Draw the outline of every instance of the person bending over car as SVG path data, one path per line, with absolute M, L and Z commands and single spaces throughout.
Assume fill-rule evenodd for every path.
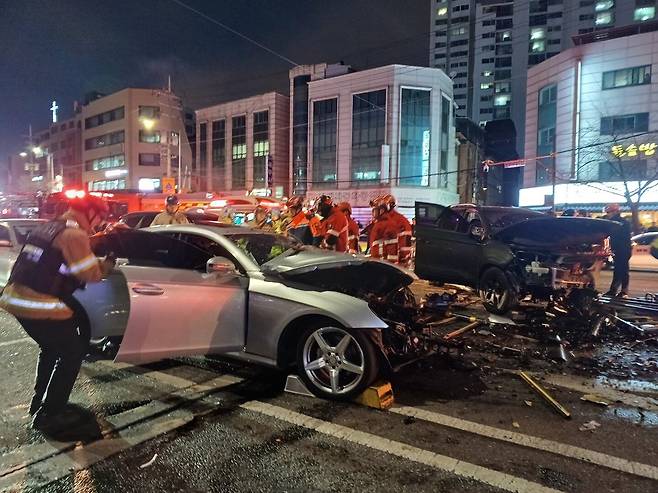
M 32 427 L 47 432 L 65 429 L 75 423 L 79 417 L 66 411 L 66 405 L 89 345 L 89 335 L 80 330 L 80 324 L 74 313 L 73 292 L 88 282 L 98 282 L 114 268 L 115 260 L 109 257 L 100 262 L 91 250 L 89 236 L 108 216 L 108 205 L 101 199 L 92 195 L 70 201 L 70 208 L 64 215 L 37 228 L 29 236 L 12 270 L 8 283 L 0 297 L 0 306 L 16 317 L 29 336 L 39 345 L 40 353 L 38 359 L 33 397 L 28 412 L 33 416 Z

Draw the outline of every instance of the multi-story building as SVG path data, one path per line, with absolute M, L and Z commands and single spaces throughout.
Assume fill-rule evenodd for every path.
M 549 205 L 553 202 L 559 207 L 593 208 L 598 210 L 607 202 L 624 203 L 625 180 L 631 192 L 648 180 L 658 181 L 658 21 L 639 26 L 610 30 L 602 40 L 595 32 L 574 38 L 577 45 L 528 70 L 527 115 L 525 127 L 525 152 L 524 187 L 520 194 L 520 205 L 531 206 Z M 658 191 L 654 187 L 640 197 L 644 208 L 658 209 Z
M 452 204 L 457 201 L 457 166 L 455 152 L 455 131 L 451 80 L 442 71 L 434 69 L 399 65 L 381 67 L 313 81 L 308 84 L 309 107 L 308 168 L 307 190 L 309 195 L 330 194 L 337 201 L 349 201 L 353 207 L 368 210 L 369 201 L 377 195 L 391 193 L 396 196 L 401 210 L 412 216 L 415 200 Z
M 269 188 L 273 195 L 280 197 L 287 193 L 289 186 L 289 174 L 288 169 L 289 157 L 289 98 L 276 92 L 264 94 L 196 110 L 196 151 L 198 172 L 200 177 L 199 189 L 220 192 L 229 191 L 236 194 L 243 194 L 250 192 L 265 194 Z
M 455 101 L 459 106 L 457 115 L 483 124 L 490 120 L 512 118 L 517 130 L 517 149 L 522 151 L 524 142 L 526 74 L 528 69 L 573 46 L 572 36 L 646 22 L 656 17 L 656 0 L 533 0 L 527 1 L 497 0 L 432 0 L 431 7 L 430 66 L 442 69 L 453 78 Z
M 185 128 L 180 99 L 168 90 L 161 90 L 128 88 L 93 100 L 84 106 L 81 113 L 82 127 L 82 162 L 84 166 L 82 180 L 89 190 L 105 190 L 138 189 L 142 191 L 160 190 L 163 176 L 178 177 L 178 182 L 193 175 L 191 152 Z

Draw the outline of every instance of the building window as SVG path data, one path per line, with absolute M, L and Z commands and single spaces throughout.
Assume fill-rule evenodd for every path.
M 486 21 L 482 21 L 482 26 L 485 27 L 489 26 L 493 26 L 497 23 L 496 22 L 495 20 L 484 20 Z
M 435 33 L 437 37 L 443 37 L 447 35 L 447 30 L 443 30 L 439 31 L 435 31 L 437 32 Z
M 494 63 L 495 59 L 493 58 L 482 58 L 481 63 L 484 64 Z
M 496 55 L 508 55 L 512 54 L 513 49 L 512 44 L 505 44 L 501 45 L 497 45 L 496 48 Z
M 292 149 L 293 171 L 293 194 L 305 195 L 307 190 L 307 166 L 309 109 L 308 106 L 308 84 L 311 79 L 309 75 L 296 76 L 293 80 L 292 108 L 293 126 L 291 130 L 292 134 Z
M 547 0 L 540 0 L 536 1 L 531 1 L 530 4 L 529 9 L 530 13 L 535 13 L 546 12 L 548 4 L 547 5 Z
M 469 17 L 467 16 L 462 16 L 460 17 L 456 17 L 452 18 L 452 24 L 464 23 L 468 23 L 469 21 Z
M 160 106 L 141 106 L 140 104 L 138 111 L 138 115 L 140 118 L 155 119 L 160 119 Z
M 499 80 L 510 79 L 511 77 L 511 70 L 496 70 L 495 73 L 495 77 L 494 75 L 495 80 Z
M 555 19 L 562 18 L 562 12 L 554 12 L 547 14 L 547 19 Z
M 96 191 L 117 190 L 126 189 L 126 179 L 115 179 L 113 180 L 108 180 L 90 181 L 88 184 L 88 191 Z
M 466 33 L 467 30 L 466 27 L 458 27 L 453 29 L 452 28 L 451 34 L 455 36 L 467 34 Z
M 495 33 L 496 41 L 497 42 L 505 42 L 512 41 L 512 32 L 508 30 L 504 31 Z
M 437 11 L 437 16 L 439 17 L 443 17 L 447 15 L 448 9 L 447 7 L 439 7 Z
M 483 33 L 481 37 L 484 39 L 490 38 L 494 38 L 496 35 L 496 33 L 494 32 L 489 32 L 487 33 Z
M 507 94 L 500 94 L 502 95 L 497 95 L 494 99 L 494 106 L 509 106 L 511 101 L 511 95 Z
M 534 15 L 530 16 L 529 26 L 539 26 L 546 25 L 547 21 L 547 17 L 544 13 L 539 15 Z
M 537 156 L 548 156 L 555 152 L 555 135 L 557 111 L 557 83 L 543 88 L 539 91 L 538 98 L 537 137 Z M 546 158 L 537 159 L 535 173 L 536 185 L 543 185 L 551 182 L 554 171 L 555 161 L 555 157 L 551 156 Z
M 108 146 L 123 143 L 125 139 L 125 134 L 123 130 L 119 131 L 106 134 L 91 138 L 85 140 L 85 150 L 89 150 Z
M 508 82 L 496 82 L 495 85 L 495 93 L 497 94 L 510 93 L 511 91 L 511 84 Z
M 200 178 L 205 181 L 206 175 L 207 164 L 208 158 L 208 152 L 207 129 L 207 121 L 199 124 L 199 133 L 198 137 L 199 141 L 199 154 L 198 158 Z
M 528 65 L 532 66 L 542 62 L 546 60 L 547 58 L 547 54 L 543 53 L 539 54 L 533 54 L 529 55 L 528 60 Z
M 595 3 L 594 0 L 582 0 L 579 2 L 579 6 L 582 8 L 591 6 Z
M 119 120 L 124 118 L 124 106 L 108 111 L 86 118 L 85 121 L 85 128 L 87 129 L 94 128 L 107 123 L 114 121 Z
M 359 181 L 368 181 L 379 180 L 381 173 L 381 148 L 385 143 L 386 101 L 386 90 L 380 90 L 353 95 L 352 150 L 352 157 L 351 170 L 352 180 Z
M 532 28 L 530 32 L 530 40 L 533 41 L 538 40 L 542 40 L 546 38 L 546 28 L 542 27 L 537 27 L 539 28 Z
M 430 158 L 431 116 L 431 94 L 429 90 L 401 88 L 400 143 L 399 185 L 422 186 L 429 186 Z
M 505 19 L 497 20 L 495 25 L 497 30 L 508 29 L 513 27 L 513 21 L 510 17 L 509 19 Z
M 496 58 L 495 63 L 495 67 L 499 68 L 500 67 L 511 67 L 512 65 L 512 58 L 510 57 L 504 57 L 500 58 Z
M 631 160 L 617 161 L 605 161 L 599 163 L 599 181 L 622 181 L 637 180 L 639 181 L 647 179 L 647 160 L 632 159 Z
M 460 40 L 452 41 L 450 44 L 451 47 L 461 46 L 468 45 L 469 41 L 470 40 L 465 39 Z
M 606 12 L 600 12 L 596 14 L 595 23 L 596 26 L 607 26 L 613 23 L 614 19 L 614 15 L 612 12 L 608 11 Z
M 468 51 L 456 51 L 452 53 L 452 58 L 455 58 L 463 56 L 468 56 Z
M 602 1 L 597 1 L 595 4 L 595 11 L 598 12 L 609 10 L 614 7 L 614 1 L 610 0 L 604 0 Z
M 161 158 L 159 153 L 139 153 L 139 166 L 160 166 L 161 162 Z
M 450 116 L 452 103 L 450 99 L 442 95 L 441 100 L 441 130 L 439 171 L 442 173 L 439 177 L 439 186 L 442 187 L 447 188 L 448 184 L 448 152 L 450 139 L 454 137 L 454 130 L 451 136 L 450 123 L 451 120 Z
M 436 42 L 435 44 L 435 48 L 445 48 L 447 45 L 447 43 L 445 42 Z
M 488 70 L 482 72 L 482 77 L 491 77 L 493 75 L 492 71 Z
M 493 112 L 493 108 L 481 108 L 479 111 L 480 114 L 492 114 Z
M 489 51 L 495 51 L 496 49 L 496 45 L 486 45 L 481 48 L 482 52 Z
M 483 102 L 488 102 L 492 100 L 492 95 L 484 95 L 480 97 L 480 101 Z
M 211 134 L 212 140 L 211 144 L 212 166 L 212 190 L 224 190 L 226 187 L 225 181 L 226 159 L 226 120 L 218 120 L 211 123 Z
M 161 138 L 159 131 L 155 131 L 139 130 L 139 142 L 144 143 L 161 143 Z
M 546 47 L 546 43 L 545 40 L 537 40 L 530 43 L 530 52 L 533 53 L 540 53 L 544 52 Z
M 434 56 L 435 59 L 442 59 L 446 58 L 446 54 L 444 53 L 436 53 Z
M 253 144 L 254 148 L 253 161 L 253 175 L 254 187 L 259 188 L 266 188 L 265 171 L 269 154 L 269 111 L 261 111 L 253 114 Z
M 244 189 L 246 186 L 246 158 L 247 154 L 246 135 L 246 116 L 243 115 L 232 118 L 232 189 Z
M 481 90 L 485 90 L 490 89 L 493 85 L 493 83 L 491 82 L 480 83 L 480 88 Z
M 594 19 L 594 14 L 581 14 L 583 15 L 579 15 L 579 21 L 583 21 L 592 20 Z
M 641 7 L 635 8 L 634 13 L 634 21 L 646 21 L 655 18 L 656 12 L 656 6 L 647 6 L 645 7 Z
M 464 100 L 468 97 L 467 96 L 466 94 L 456 94 L 455 96 L 454 94 L 454 99 L 457 100 Z
M 337 98 L 332 98 L 313 102 L 313 180 L 316 185 L 331 185 L 335 184 L 337 177 L 337 149 L 336 145 L 337 139 Z
M 603 74 L 602 89 L 608 89 L 638 85 L 651 84 L 651 65 L 623 69 L 605 72 Z
M 456 12 L 469 10 L 469 5 L 467 4 L 463 5 L 454 6 L 452 9 L 453 12 Z
M 635 114 L 631 114 L 605 117 L 601 118 L 600 125 L 600 135 L 609 135 L 630 134 L 640 132 L 648 131 L 649 113 L 637 113 Z
M 85 167 L 85 171 L 95 171 L 99 170 L 116 168 L 121 167 L 125 165 L 125 154 L 118 154 L 116 155 L 110 156 L 87 161 L 86 160 Z

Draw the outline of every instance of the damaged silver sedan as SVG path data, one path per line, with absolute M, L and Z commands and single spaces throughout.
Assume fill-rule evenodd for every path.
M 374 381 L 382 369 L 390 368 L 389 356 L 406 352 L 411 334 L 391 334 L 404 329 L 384 318 L 392 303 L 403 305 L 409 298 L 408 286 L 415 278 L 413 273 L 384 262 L 359 256 L 334 253 L 303 245 L 283 236 L 240 228 L 217 228 L 210 226 L 182 225 L 149 228 L 141 231 L 119 230 L 93 238 L 97 255 L 112 253 L 120 259 L 114 272 L 106 281 L 76 292 L 84 322 L 94 341 L 114 337 L 120 344 L 115 360 L 139 364 L 166 358 L 193 355 L 222 354 L 245 361 L 297 372 L 309 389 L 319 396 L 331 399 L 349 399 Z

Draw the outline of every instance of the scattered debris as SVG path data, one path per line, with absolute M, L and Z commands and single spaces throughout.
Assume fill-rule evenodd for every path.
M 477 334 L 485 336 L 491 336 L 492 334 L 492 332 L 488 330 L 484 329 L 482 329 L 475 332 L 477 333 Z
M 532 407 L 533 406 L 533 402 L 531 401 L 526 400 L 524 401 L 525 403 L 528 407 Z
M 151 460 L 139 466 L 140 469 L 148 468 L 154 464 L 159 454 L 155 453 Z
M 594 420 L 585 423 L 579 427 L 579 431 L 593 431 L 600 427 L 602 425 L 601 424 Z
M 481 322 L 477 320 L 468 324 L 460 329 L 451 332 L 444 336 L 444 340 L 449 340 L 461 335 L 469 331 L 474 329 L 479 326 Z
M 518 375 L 529 385 L 543 398 L 557 410 L 564 418 L 570 419 L 571 415 L 569 411 L 565 408 L 557 401 L 545 390 L 532 378 L 529 375 L 522 371 L 518 371 Z
M 582 396 L 581 396 L 580 400 L 596 404 L 602 406 L 607 406 L 611 404 L 611 402 L 602 397 L 599 396 L 594 394 L 586 394 Z
M 520 428 L 520 424 L 518 422 L 514 421 L 513 420 L 512 425 L 515 428 Z

